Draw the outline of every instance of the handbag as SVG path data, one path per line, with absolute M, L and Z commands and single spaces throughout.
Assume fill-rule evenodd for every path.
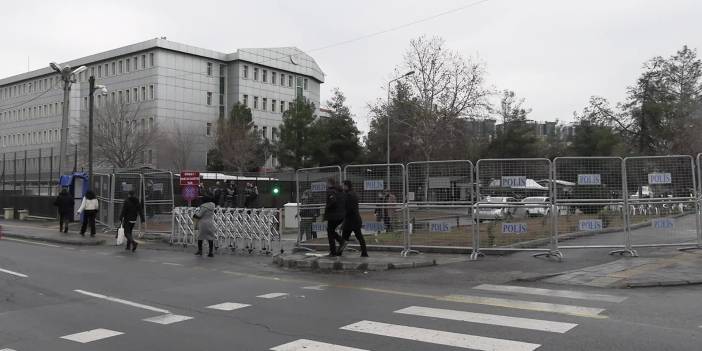
M 121 225 L 117 233 L 116 245 L 121 245 L 124 243 L 125 239 L 125 234 L 124 230 L 123 225 Z

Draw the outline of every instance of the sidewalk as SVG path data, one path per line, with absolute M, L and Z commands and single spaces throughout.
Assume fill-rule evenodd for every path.
M 39 241 L 58 244 L 85 246 L 103 245 L 109 237 L 113 237 L 113 234 L 101 234 L 98 227 L 98 232 L 95 238 L 91 238 L 87 233 L 85 237 L 80 236 L 79 231 L 80 224 L 76 223 L 72 223 L 69 227 L 69 233 L 63 233 L 59 232 L 59 225 L 57 221 L 38 220 L 22 221 L 9 221 L 2 219 L 0 223 L 4 237 L 10 238 Z
M 626 288 L 672 286 L 702 284 L 702 250 L 679 251 L 673 248 L 665 249 L 652 249 L 644 251 L 639 250 L 640 257 L 621 258 L 613 262 L 561 273 L 557 275 L 538 279 L 544 282 L 558 284 L 587 286 L 611 288 Z

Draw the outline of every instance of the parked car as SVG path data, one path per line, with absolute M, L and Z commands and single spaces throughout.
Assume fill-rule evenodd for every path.
M 478 213 L 480 221 L 487 220 L 500 220 L 512 215 L 516 211 L 516 207 L 513 205 L 519 205 L 519 201 L 513 197 L 491 197 L 486 197 L 482 204 L 478 204 Z M 499 204 L 503 204 L 508 205 L 503 207 L 496 205 Z M 486 202 L 490 204 L 485 204 Z
M 526 205 L 531 205 L 529 206 L 525 206 L 524 210 L 527 217 L 537 217 L 548 216 L 550 213 L 550 197 L 525 197 L 521 202 Z M 533 207 L 539 204 L 543 204 L 543 207 Z

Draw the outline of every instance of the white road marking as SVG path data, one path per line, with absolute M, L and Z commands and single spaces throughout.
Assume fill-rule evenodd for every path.
M 325 289 L 329 286 L 325 285 L 318 285 L 316 286 L 310 286 L 302 287 L 302 289 L 311 290 L 316 290 L 320 291 L 327 290 Z
M 230 311 L 247 307 L 252 306 L 248 304 L 244 304 L 227 302 L 215 305 L 214 305 L 206 307 L 209 309 L 212 309 L 224 311 Z
M 538 302 L 497 298 L 463 295 L 449 295 L 438 300 L 446 301 L 475 304 L 527 310 L 534 311 L 556 313 L 583 317 L 598 318 L 608 318 L 599 314 L 605 311 L 605 309 L 599 308 L 586 307 Z
M 542 345 L 502 339 L 492 338 L 435 330 L 369 321 L 362 321 L 341 328 L 340 329 L 358 332 L 423 342 L 442 345 L 476 350 L 489 351 L 499 350 L 504 351 L 531 351 L 536 349 Z
M 578 324 L 557 322 L 543 320 L 513 317 L 498 315 L 476 313 L 461 311 L 414 306 L 407 308 L 395 311 L 395 313 L 459 321 L 510 327 L 557 333 L 566 333 Z
M 167 314 L 163 315 L 149 318 L 143 319 L 143 321 L 166 325 L 188 320 L 193 319 L 193 317 L 171 314 Z
M 2 349 L 0 351 L 15 351 L 17 350 L 6 348 Z
M 161 263 L 165 265 L 178 266 L 184 266 L 183 264 L 175 263 L 167 262 L 163 262 Z
M 298 340 L 271 348 L 270 350 L 275 351 L 367 351 L 369 350 L 355 348 L 320 342 L 304 339 L 300 339 Z
M 3 238 L 2 240 L 6 240 L 11 241 L 24 243 L 42 246 L 59 248 L 62 246 L 57 245 L 44 243 L 26 240 L 18 239 L 14 238 L 4 237 Z
M 23 278 L 27 278 L 28 277 L 27 275 L 12 271 L 3 269 L 0 269 L 0 272 L 2 272 L 19 277 Z
M 534 288 L 517 286 L 501 285 L 483 284 L 472 288 L 474 289 L 499 292 L 515 293 L 535 295 L 540 295 L 552 297 L 559 297 L 575 299 L 589 300 L 619 303 L 625 301 L 628 297 L 603 294 L 598 294 L 567 290 L 557 290 Z
M 124 333 L 106 329 L 95 329 L 89 331 L 68 335 L 61 337 L 63 339 L 81 343 L 87 343 L 103 339 L 120 335 L 124 334 Z
M 287 294 L 289 293 L 268 293 L 270 294 L 266 294 L 257 296 L 258 298 L 271 299 L 272 299 L 289 295 Z
M 106 300 L 113 302 L 119 303 L 138 308 L 160 313 L 166 314 L 170 314 L 170 311 L 130 301 L 100 294 L 85 291 L 81 290 L 74 290 L 75 292 L 89 296 Z

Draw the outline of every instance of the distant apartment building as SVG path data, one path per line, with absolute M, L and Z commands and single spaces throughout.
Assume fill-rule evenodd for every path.
M 77 76 L 70 95 L 70 108 L 69 147 L 81 143 L 80 127 L 88 118 L 88 77 L 94 76 L 97 84 L 108 86 L 108 95 L 96 95 L 95 102 L 96 109 L 117 101 L 124 104 L 139 104 L 140 117 L 136 124 L 142 128 L 157 128 L 166 136 L 178 129 L 195 136 L 188 168 L 205 170 L 207 161 L 207 151 L 212 146 L 217 118 L 228 115 L 233 105 L 239 102 L 251 108 L 256 129 L 267 139 L 272 139 L 281 125 L 283 113 L 290 108 L 297 97 L 305 97 L 320 109 L 320 86 L 324 81 L 324 74 L 313 58 L 295 47 L 239 49 L 233 53 L 223 53 L 178 43 L 161 38 L 134 44 L 70 61 L 64 64 L 74 67 L 86 66 L 87 70 Z M 4 154 L 12 154 L 21 159 L 25 152 L 42 148 L 55 150 L 53 164 L 57 166 L 63 98 L 60 78 L 48 67 L 0 80 L 0 145 Z M 172 168 L 170 151 L 165 143 L 157 143 L 141 155 L 141 165 L 167 169 Z M 274 155 L 267 162 L 267 167 L 276 167 L 277 161 Z

